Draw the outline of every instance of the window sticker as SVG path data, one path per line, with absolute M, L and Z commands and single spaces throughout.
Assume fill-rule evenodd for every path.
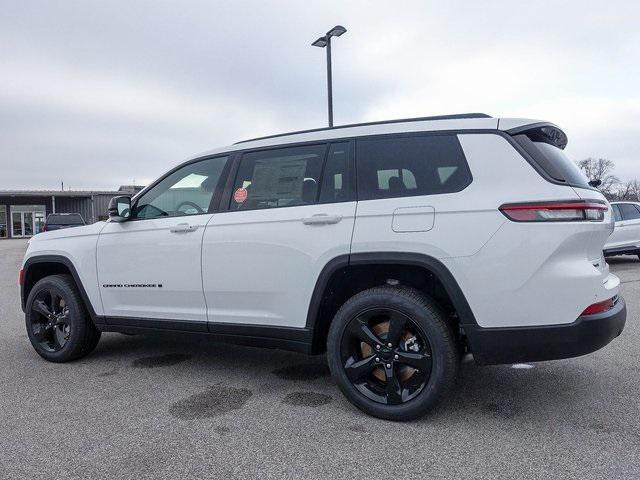
M 267 200 L 275 198 L 284 199 L 300 198 L 303 184 L 307 161 L 303 159 L 301 160 L 275 161 L 271 160 L 255 162 L 252 185 L 252 198 L 259 200 Z
M 234 192 L 234 196 L 233 197 L 235 202 L 238 203 L 243 203 L 247 200 L 248 194 L 248 192 L 246 188 L 240 187 Z

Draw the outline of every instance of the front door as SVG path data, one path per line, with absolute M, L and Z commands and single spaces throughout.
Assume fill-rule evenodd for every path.
M 229 211 L 218 213 L 207 226 L 203 242 L 203 282 L 210 323 L 297 327 L 305 327 L 311 297 L 317 280 L 324 266 L 334 258 L 349 255 L 356 205 L 349 178 L 350 142 L 279 148 L 246 153 L 242 156 L 235 180 Z
M 187 164 L 168 174 L 134 201 L 129 221 L 118 223 L 109 221 L 99 235 L 97 250 L 98 278 L 104 312 L 111 324 L 172 327 L 173 322 L 181 322 L 181 328 L 206 329 L 206 307 L 202 288 L 201 253 L 202 238 L 207 224 L 212 218 L 212 207 L 221 191 L 220 186 L 228 157 L 214 157 Z

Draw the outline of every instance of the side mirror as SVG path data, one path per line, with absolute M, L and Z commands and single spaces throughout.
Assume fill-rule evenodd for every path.
M 108 213 L 111 220 L 115 222 L 122 222 L 126 221 L 130 218 L 131 210 L 131 198 L 127 196 L 117 196 L 119 197 L 114 197 L 110 200 L 108 208 Z

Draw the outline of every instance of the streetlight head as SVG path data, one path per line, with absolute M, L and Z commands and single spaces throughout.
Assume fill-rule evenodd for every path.
M 343 34 L 347 31 L 346 28 L 340 25 L 338 25 L 334 27 L 326 34 L 329 36 L 333 36 L 337 37 L 342 35 Z
M 327 46 L 327 38 L 325 37 L 321 37 L 312 43 L 312 46 L 323 48 Z

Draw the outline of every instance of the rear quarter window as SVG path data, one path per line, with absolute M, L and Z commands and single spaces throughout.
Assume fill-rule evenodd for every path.
M 384 137 L 357 140 L 357 186 L 359 200 L 440 194 L 461 191 L 471 183 L 472 177 L 461 147 L 456 135 L 420 135 L 422 136 Z
M 513 137 L 517 142 L 529 155 L 533 160 L 537 169 L 541 170 L 543 174 L 553 181 L 564 183 L 575 187 L 592 189 L 587 178 L 574 162 L 567 156 L 563 149 L 549 142 L 544 135 L 536 133 L 536 131 L 516 135 Z

